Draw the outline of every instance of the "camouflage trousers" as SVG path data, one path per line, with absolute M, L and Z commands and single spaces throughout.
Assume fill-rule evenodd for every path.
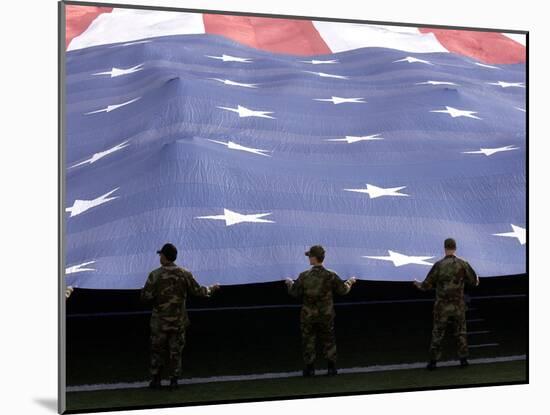
M 441 347 L 443 339 L 447 330 L 450 328 L 453 336 L 457 344 L 457 354 L 459 358 L 466 358 L 468 355 L 467 330 L 466 325 L 465 310 L 460 310 L 455 313 L 448 313 L 444 312 L 440 313 L 434 312 L 434 317 L 432 335 L 430 347 L 430 360 L 441 360 Z
M 162 373 L 162 369 L 167 366 L 170 377 L 179 377 L 181 373 L 182 354 L 185 343 L 185 329 L 183 328 L 166 330 L 158 327 L 151 327 L 151 363 L 150 370 L 152 376 L 158 375 Z
M 323 352 L 324 356 L 327 360 L 335 362 L 337 357 L 336 345 L 334 329 L 334 318 L 319 320 L 320 319 L 311 320 L 303 319 L 301 322 L 302 346 L 303 359 L 305 364 L 311 364 L 315 361 L 316 355 L 316 344 L 318 338 L 323 346 Z

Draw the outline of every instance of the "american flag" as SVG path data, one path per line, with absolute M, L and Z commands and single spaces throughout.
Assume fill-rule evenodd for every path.
M 192 270 L 202 283 L 241 284 L 273 281 L 295 276 L 308 267 L 303 253 L 310 245 L 322 244 L 327 252 L 326 265 L 343 277 L 356 276 L 360 279 L 402 281 L 422 278 L 442 253 L 443 239 L 454 236 L 459 252 L 483 277 L 526 273 L 526 106 L 525 35 L 322 21 L 79 6 L 67 6 L 66 101 L 66 278 L 69 285 L 99 289 L 142 288 L 149 271 L 159 265 L 156 251 L 167 241 L 179 247 L 178 263 Z

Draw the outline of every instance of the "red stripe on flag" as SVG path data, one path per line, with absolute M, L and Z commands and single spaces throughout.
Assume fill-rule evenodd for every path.
M 311 21 L 273 18 L 204 14 L 203 19 L 206 33 L 221 35 L 248 46 L 272 52 L 306 56 L 311 55 L 328 54 L 332 52 L 318 32 Z
M 110 13 L 113 9 L 110 7 L 98 7 L 90 6 L 70 5 L 66 5 L 66 47 L 68 46 L 71 40 L 84 32 L 96 17 L 103 13 Z
M 499 33 L 489 32 L 438 29 L 426 28 L 418 28 L 423 33 L 434 33 L 440 43 L 449 51 L 467 56 L 488 64 L 505 64 L 522 63 L 526 61 L 526 48 L 519 43 Z

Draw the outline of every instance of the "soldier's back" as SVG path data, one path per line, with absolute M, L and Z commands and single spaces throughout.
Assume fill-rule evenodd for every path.
M 186 282 L 186 270 L 177 266 L 163 266 L 153 271 L 155 278 L 155 296 L 153 308 L 153 312 L 160 317 L 177 317 L 182 316 L 185 312 L 185 303 L 187 295 Z
M 317 266 L 305 272 L 303 276 L 303 302 L 304 308 L 308 317 L 312 318 L 317 316 L 322 317 L 333 313 L 333 280 L 334 276 L 332 272 L 323 267 Z
M 438 276 L 436 287 L 436 299 L 439 302 L 454 303 L 462 303 L 464 300 L 464 288 L 467 276 L 467 262 L 462 259 L 455 256 L 447 256 L 439 261 Z

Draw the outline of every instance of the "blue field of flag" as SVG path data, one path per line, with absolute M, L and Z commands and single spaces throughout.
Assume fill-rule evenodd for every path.
M 158 266 L 156 251 L 167 241 L 179 247 L 178 264 L 190 269 L 201 283 L 242 284 L 294 278 L 309 266 L 303 252 L 313 244 L 322 244 L 327 252 L 326 265 L 343 277 L 391 281 L 421 279 L 441 256 L 444 238 L 455 237 L 459 256 L 466 258 L 481 277 L 520 274 L 526 272 L 526 103 L 525 64 L 480 66 L 476 61 L 449 53 L 413 53 L 381 48 L 366 48 L 316 57 L 280 55 L 249 48 L 215 35 L 178 35 L 122 45 L 104 45 L 66 53 L 66 283 L 84 288 L 121 289 L 142 287 L 150 271 Z

